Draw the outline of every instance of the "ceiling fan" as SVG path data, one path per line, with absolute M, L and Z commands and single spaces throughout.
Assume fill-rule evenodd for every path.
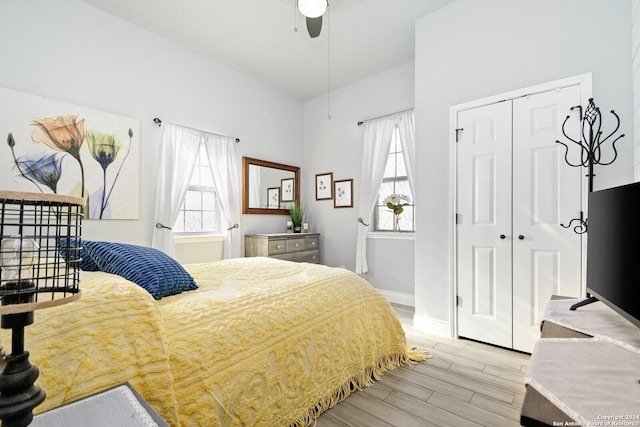
M 307 29 L 310 36 L 312 38 L 318 37 L 321 31 L 322 25 L 322 15 L 326 12 L 328 4 L 328 0 L 297 0 L 298 9 L 301 14 L 305 16 Z

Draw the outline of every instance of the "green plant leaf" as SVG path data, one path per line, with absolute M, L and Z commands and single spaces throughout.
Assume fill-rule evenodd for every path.
M 304 213 L 303 209 L 299 203 L 298 202 L 294 202 L 294 203 L 290 209 L 289 212 L 291 219 L 291 220 L 295 226 L 299 226 L 301 225 L 303 221 Z

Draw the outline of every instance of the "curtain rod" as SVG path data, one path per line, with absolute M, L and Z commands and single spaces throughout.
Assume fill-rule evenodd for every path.
M 162 120 L 156 117 L 152 121 L 160 127 L 162 124 Z M 204 132 L 204 131 L 197 129 L 191 127 L 185 126 L 180 125 L 180 126 L 193 130 L 200 132 Z M 235 142 L 239 144 L 240 140 L 239 138 L 235 138 Z M 224 135 L 223 135 L 215 134 L 213 135 L 228 137 Z M 208 132 L 206 133 L 210 133 L 212 132 Z
M 415 108 L 409 108 L 404 110 L 403 110 L 387 114 L 372 118 L 360 121 L 357 122 L 357 125 L 360 126 L 366 122 L 372 120 L 390 116 L 396 114 L 412 110 Z

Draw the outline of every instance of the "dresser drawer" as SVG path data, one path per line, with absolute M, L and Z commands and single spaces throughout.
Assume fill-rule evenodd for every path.
M 305 238 L 291 238 L 293 239 L 288 239 L 286 242 L 286 252 L 288 253 L 293 252 L 297 252 L 306 250 Z
M 287 252 L 289 243 L 287 240 L 279 240 L 269 239 L 268 242 L 268 254 L 270 255 L 281 254 Z
M 305 239 L 306 245 L 305 245 L 307 250 L 315 250 L 319 249 L 319 238 L 317 237 L 308 237 L 306 238 Z
M 283 260 L 298 262 L 316 263 L 317 265 L 320 261 L 320 256 L 318 250 L 309 250 L 311 251 L 291 252 L 272 256 L 272 258 L 275 258 Z

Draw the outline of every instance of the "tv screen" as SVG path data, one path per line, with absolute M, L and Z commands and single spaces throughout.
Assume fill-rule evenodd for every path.
M 589 193 L 588 204 L 587 251 L 587 292 L 608 305 L 634 324 L 640 328 L 640 301 L 636 296 L 640 288 L 640 182 Z

